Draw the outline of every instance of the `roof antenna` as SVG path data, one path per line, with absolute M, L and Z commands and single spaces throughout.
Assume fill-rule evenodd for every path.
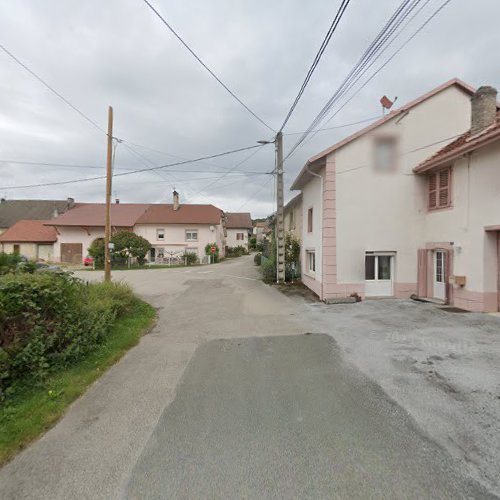
M 398 97 L 396 96 L 392 101 L 385 95 L 380 99 L 380 103 L 382 106 L 382 114 L 384 117 L 386 110 L 390 110 L 395 102 L 397 101 Z

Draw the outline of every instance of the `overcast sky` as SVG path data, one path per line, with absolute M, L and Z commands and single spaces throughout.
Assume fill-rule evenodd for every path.
M 115 136 L 123 139 L 141 155 L 140 159 L 121 143 L 116 148 L 116 172 L 199 157 L 255 144 L 257 140 L 268 139 L 273 135 L 225 92 L 162 24 L 142 0 L 19 0 L 0 4 L 0 43 L 99 125 L 105 129 L 108 104 L 115 108 Z M 151 1 L 199 56 L 250 108 L 275 129 L 280 127 L 338 7 L 341 0 L 234 1 L 224 0 Z M 72 196 L 78 201 L 104 201 L 104 181 L 99 180 L 49 187 L 11 189 L 7 187 L 93 177 L 104 174 L 106 137 L 0 50 L 0 195 L 9 198 L 63 199 Z M 354 99 L 325 126 L 332 127 L 380 116 L 380 96 L 397 97 L 399 106 L 455 76 L 475 86 L 486 84 L 500 86 L 498 59 L 500 4 L 499 0 L 454 0 L 408 45 Z M 112 192 L 124 202 L 170 202 L 173 186 L 180 192 L 182 202 L 214 204 L 227 211 L 251 211 L 253 216 L 268 215 L 273 207 L 273 177 L 254 174 L 273 170 L 274 150 L 272 145 L 206 162 L 115 178 Z M 305 130 L 395 9 L 401 0 L 352 0 L 285 132 L 290 133 Z M 307 158 L 364 125 L 357 125 L 320 132 L 285 163 L 287 199 L 293 195 L 288 188 Z M 422 12 L 387 52 L 387 58 L 444 0 L 430 0 Z M 75 164 L 75 167 L 29 166 L 5 161 Z M 299 136 L 285 135 L 285 153 Z M 251 155 L 254 155 L 220 180 L 222 174 Z

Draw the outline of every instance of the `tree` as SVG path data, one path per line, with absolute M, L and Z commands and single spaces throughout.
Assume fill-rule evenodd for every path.
M 298 239 L 291 233 L 287 233 L 285 239 L 285 263 L 288 264 L 297 263 L 299 259 L 300 255 L 300 243 Z
M 95 266 L 103 266 L 104 264 L 105 253 L 104 248 L 104 238 L 98 238 L 93 241 L 88 249 L 88 253 L 94 260 Z
M 114 245 L 113 253 L 118 256 L 126 259 L 130 257 L 136 258 L 139 264 L 143 264 L 147 253 L 151 248 L 150 242 L 144 238 L 130 231 L 123 230 L 112 234 L 111 241 Z

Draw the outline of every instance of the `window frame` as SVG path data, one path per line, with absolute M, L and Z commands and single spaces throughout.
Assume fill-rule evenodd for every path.
M 165 228 L 156 228 L 156 240 L 159 241 L 165 241 Z M 162 235 L 160 238 L 160 234 Z
M 185 232 L 185 241 L 190 242 L 198 242 L 198 229 L 186 229 Z M 188 238 L 188 234 L 195 234 L 196 236 L 196 238 Z
M 428 211 L 433 211 L 445 209 L 452 207 L 452 186 L 453 170 L 451 165 L 432 172 L 428 175 L 426 180 L 427 184 L 426 188 L 427 206 Z M 445 172 L 448 172 L 447 186 L 441 186 L 441 174 Z M 441 204 L 441 193 L 445 191 L 447 192 L 446 204 Z M 431 204 L 431 195 L 434 194 L 434 204 Z M 431 185 L 434 178 L 434 189 L 431 189 Z
M 307 272 L 311 274 L 315 274 L 316 272 L 316 254 L 315 250 L 311 249 L 306 249 L 305 253 L 306 259 L 306 268 Z M 313 265 L 311 268 L 311 256 Z
M 245 241 L 245 233 L 243 232 L 237 232 L 236 235 L 236 240 L 239 241 Z M 240 237 L 241 234 L 241 239 Z
M 396 254 L 391 252 L 365 252 L 365 281 L 372 282 L 381 282 L 394 281 L 394 259 Z M 379 259 L 385 257 L 389 258 L 389 278 L 380 278 L 380 272 L 381 268 L 380 266 Z M 368 258 L 374 258 L 373 272 L 374 270 L 373 278 L 367 278 L 367 269 L 366 262 Z
M 313 233 L 314 227 L 313 216 L 314 218 L 314 212 L 313 208 L 315 207 L 310 207 L 308 208 L 307 217 L 307 232 L 309 233 Z

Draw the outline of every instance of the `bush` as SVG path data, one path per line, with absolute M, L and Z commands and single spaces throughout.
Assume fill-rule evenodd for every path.
M 241 246 L 231 247 L 227 247 L 226 252 L 226 257 L 239 257 L 243 255 L 248 255 L 248 251 L 246 247 L 239 245 Z
M 249 246 L 250 250 L 256 250 L 257 241 L 255 236 L 249 239 Z
M 105 253 L 104 248 L 104 238 L 96 238 L 91 244 L 87 251 L 90 256 L 94 259 L 94 263 L 96 267 L 102 267 L 104 264 Z
M 276 264 L 275 259 L 269 258 L 262 261 L 261 268 L 263 279 L 266 282 L 270 283 L 276 281 Z
M 130 231 L 122 230 L 112 235 L 111 242 L 114 243 L 114 249 L 113 251 L 114 255 L 126 261 L 130 257 L 135 258 L 139 264 L 144 264 L 146 253 L 150 250 L 151 246 L 150 242 L 144 238 Z
M 254 257 L 254 264 L 258 266 L 260 266 L 261 265 L 262 255 L 263 254 L 257 253 Z
M 198 263 L 198 257 L 196 253 L 194 252 L 186 252 L 185 255 L 186 264 L 189 266 L 190 265 L 194 265 Z
M 0 275 L 4 275 L 11 272 L 15 272 L 18 265 L 22 262 L 22 258 L 19 254 L 15 253 L 9 254 L 2 252 L 0 252 Z
M 262 242 L 258 243 L 257 243 L 255 247 L 256 251 L 262 253 L 264 250 L 264 246 Z
M 8 275 L 0 278 L 0 400 L 11 392 L 15 392 L 16 387 L 20 382 L 41 383 L 49 373 L 57 367 L 64 366 L 79 359 L 102 343 L 116 317 L 123 315 L 133 304 L 134 298 L 131 289 L 121 284 L 105 283 L 86 284 L 66 273 L 41 272 L 30 275 L 26 274 Z

